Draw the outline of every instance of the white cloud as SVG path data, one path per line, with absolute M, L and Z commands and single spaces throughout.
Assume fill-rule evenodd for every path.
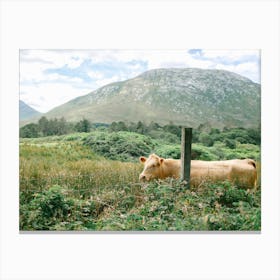
M 44 84 L 40 84 L 36 86 L 32 85 L 28 86 L 21 86 L 21 99 L 35 109 L 43 113 L 48 111 L 55 107 L 60 105 L 73 99 L 79 96 L 84 95 L 90 92 L 91 90 L 90 88 L 84 89 L 73 88 L 70 84 L 62 84 L 46 83 Z
M 120 81 L 120 78 L 117 76 L 112 76 L 114 77 L 110 78 L 101 79 L 97 81 L 96 80 L 96 85 L 99 87 L 101 87 L 108 84 L 115 82 Z
M 228 65 L 218 64 L 214 67 L 217 69 L 220 69 L 230 71 L 238 74 L 245 77 L 249 77 L 251 80 L 255 81 L 259 81 L 260 77 L 260 72 L 259 65 L 255 63 L 251 62 L 248 62 L 244 63 L 236 65 Z
M 21 50 L 20 53 L 20 57 L 22 62 L 29 62 L 33 60 L 34 61 L 40 62 L 40 61 L 47 65 L 47 67 L 50 67 L 50 65 L 54 67 L 61 67 L 65 65 L 69 65 L 69 68 L 76 68 L 80 66 L 80 65 L 88 55 L 88 52 L 79 51 L 71 50 Z
M 88 74 L 88 76 L 94 79 L 100 79 L 104 78 L 104 76 L 102 72 L 94 71 L 89 71 Z
M 206 58 L 211 59 L 220 58 L 225 60 L 229 62 L 229 61 L 234 62 L 238 61 L 242 61 L 247 58 L 249 57 L 253 58 L 252 57 L 258 58 L 260 54 L 259 50 L 202 50 L 202 56 Z

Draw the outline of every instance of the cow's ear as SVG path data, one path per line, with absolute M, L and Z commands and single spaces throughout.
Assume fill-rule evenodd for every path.
M 160 158 L 159 162 L 161 163 L 159 164 L 162 164 L 164 160 L 163 158 Z
M 141 156 L 139 159 L 141 163 L 145 163 L 147 159 L 146 158 L 146 157 Z

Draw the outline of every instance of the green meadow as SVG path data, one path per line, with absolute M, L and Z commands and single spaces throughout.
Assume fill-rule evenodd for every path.
M 90 132 L 75 132 L 71 134 L 31 138 L 20 138 L 20 220 L 19 229 L 25 231 L 47 230 L 58 231 L 72 230 L 77 231 L 231 231 L 261 231 L 260 143 L 252 143 L 244 135 L 233 137 L 228 130 L 218 134 L 209 133 L 213 143 L 206 143 L 207 138 L 203 135 L 194 133 L 192 149 L 192 157 L 197 159 L 212 160 L 249 157 L 257 160 L 259 177 L 258 188 L 256 192 L 236 188 L 227 182 L 216 184 L 205 184 L 195 189 L 188 189 L 178 180 L 169 179 L 162 181 L 154 181 L 150 183 L 140 184 L 138 178 L 143 166 L 138 162 L 138 157 L 142 155 L 146 156 L 153 152 L 163 157 L 180 158 L 180 138 L 176 131 L 167 131 L 156 129 L 143 133 L 106 128 L 97 128 Z

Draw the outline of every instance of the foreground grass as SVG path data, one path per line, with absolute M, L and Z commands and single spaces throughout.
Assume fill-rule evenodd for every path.
M 94 192 L 90 195 L 80 196 L 75 192 L 57 185 L 51 187 L 41 192 L 35 192 L 29 197 L 26 192 L 21 192 L 20 225 L 21 230 L 83 230 L 116 231 L 130 230 L 137 231 L 145 230 L 150 231 L 175 231 L 244 230 L 248 231 L 261 229 L 260 192 L 253 194 L 242 190 L 236 189 L 228 184 L 209 185 L 197 190 L 186 190 L 185 186 L 175 181 L 166 181 L 164 182 L 155 182 L 146 186 L 136 185 L 127 185 L 121 188 L 105 188 L 101 191 Z
M 244 230 L 248 231 L 261 229 L 261 193 L 260 188 L 256 193 L 252 193 L 238 189 L 228 183 L 204 185 L 197 189 L 188 190 L 178 181 L 174 180 L 156 181 L 149 184 L 139 184 L 138 177 L 142 167 L 137 163 L 114 161 L 106 159 L 93 153 L 90 148 L 72 140 L 73 138 L 63 141 L 51 138 L 48 142 L 40 140 L 32 141 L 24 141 L 20 146 L 20 230 L 63 230 L 134 231 L 166 231 L 235 230 Z

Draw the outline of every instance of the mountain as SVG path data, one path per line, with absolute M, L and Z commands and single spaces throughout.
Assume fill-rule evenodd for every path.
M 217 128 L 238 126 L 243 127 L 257 127 L 260 121 L 261 86 L 246 78 L 234 73 L 222 70 L 208 70 L 192 68 L 180 69 L 172 68 L 170 69 L 157 69 L 148 71 L 134 78 L 125 81 L 117 82 L 104 86 L 84 96 L 79 97 L 68 102 L 48 112 L 45 117 L 51 118 L 64 116 L 69 121 L 75 121 L 86 118 L 94 122 L 110 123 L 116 121 L 136 122 L 140 120 L 146 122 L 155 121 L 161 124 L 169 123 L 171 121 L 175 124 L 193 127 L 197 127 L 200 123 L 208 123 L 212 126 Z
M 20 100 L 19 101 L 19 117 L 20 121 L 23 121 L 37 116 L 41 115 L 41 113 L 37 111 L 28 105 L 24 102 Z

